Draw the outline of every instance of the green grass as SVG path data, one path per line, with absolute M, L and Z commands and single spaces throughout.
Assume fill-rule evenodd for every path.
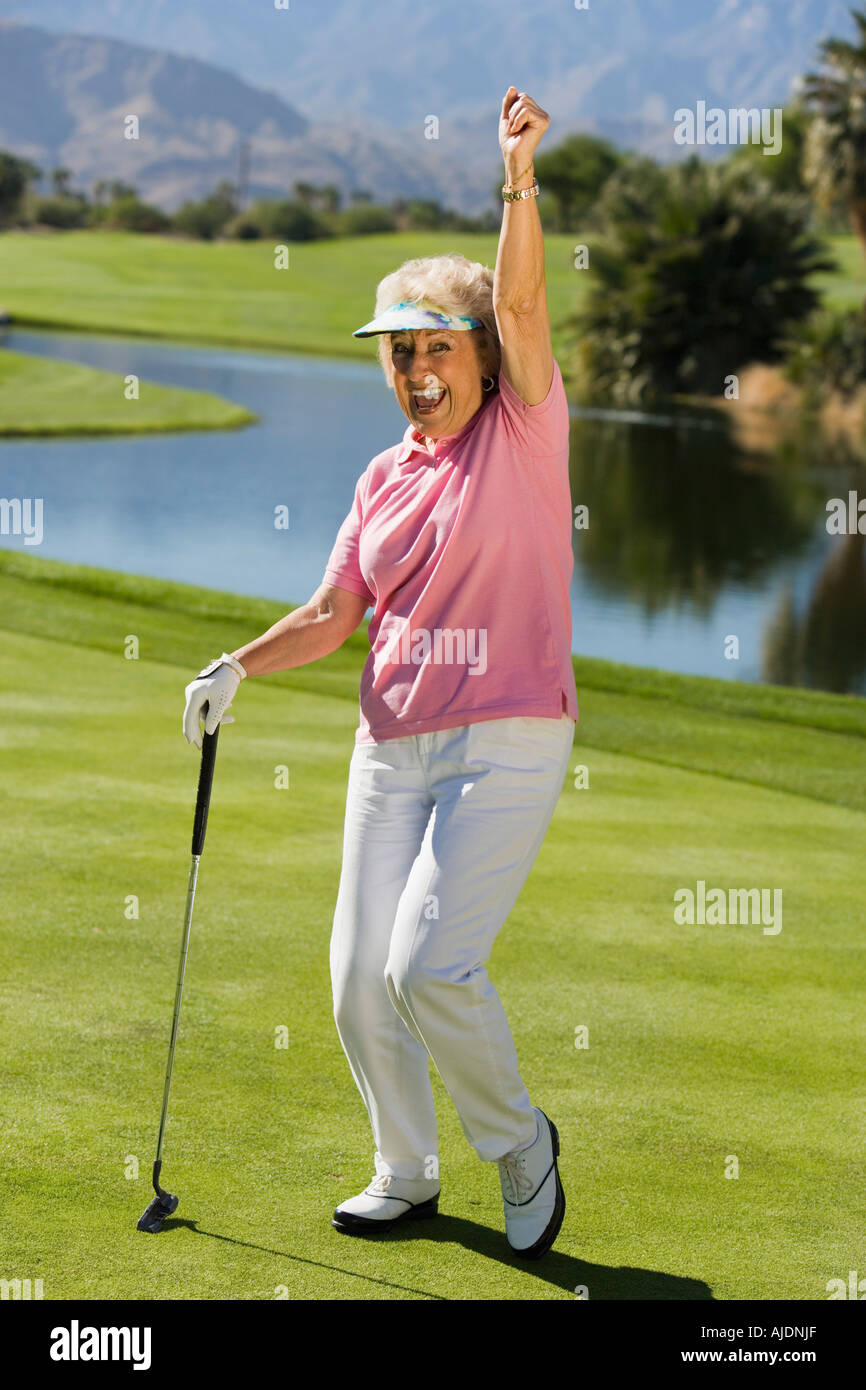
M 859 239 L 852 235 L 834 235 L 827 238 L 830 255 L 837 263 L 837 269 L 833 272 L 817 275 L 814 282 L 827 304 L 834 308 L 861 307 L 866 297 L 866 257 Z
M 91 435 L 232 428 L 248 424 L 256 418 L 249 410 L 211 394 L 140 381 L 138 399 L 126 399 L 124 377 L 82 365 L 0 350 L 0 436 Z
M 171 237 L 118 232 L 73 231 L 49 236 L 10 231 L 1 235 L 0 300 L 20 325 L 64 327 L 97 332 L 126 334 L 341 357 L 362 361 L 375 360 L 375 343 L 351 339 L 352 330 L 371 317 L 377 282 L 406 259 L 454 250 L 494 267 L 499 233 L 406 232 L 289 245 L 289 268 L 275 270 L 273 242 L 200 242 Z M 576 236 L 546 234 L 546 272 L 554 352 L 568 366 L 564 320 L 580 306 L 590 279 L 573 265 Z M 855 236 L 832 236 L 827 243 L 839 263 L 838 271 L 814 277 L 828 303 L 840 306 L 861 303 L 866 295 L 866 259 Z
M 568 1214 L 555 1250 L 536 1266 L 524 1267 L 506 1251 L 496 1167 L 477 1162 L 435 1073 L 443 1182 L 441 1217 L 374 1244 L 341 1237 L 328 1225 L 333 1206 L 372 1174 L 372 1137 L 332 1023 L 327 947 L 339 871 L 345 789 L 366 640 L 362 630 L 324 662 L 243 685 L 221 743 L 197 901 L 163 1173 L 182 1206 L 155 1240 L 134 1230 L 148 1196 L 185 891 L 197 758 L 179 733 L 183 687 L 202 661 L 258 632 L 282 610 L 277 604 L 0 552 L 0 712 L 4 941 L 0 994 L 8 1039 L 3 1061 L 4 1277 L 43 1278 L 45 1298 L 271 1299 L 283 1287 L 292 1299 L 571 1299 L 578 1284 L 594 1299 L 825 1299 L 827 1281 L 862 1266 L 861 1099 L 863 1046 L 862 860 L 866 812 L 866 701 L 576 662 L 581 712 L 573 763 L 589 767 L 589 790 L 566 783 L 538 862 L 494 950 L 490 968 L 512 1023 L 526 1084 L 560 1128 Z M 784 930 L 674 925 L 673 892 L 701 878 L 711 885 L 783 888 Z M 290 789 L 274 790 L 274 767 L 289 765 Z M 130 633 L 140 638 L 140 660 L 122 655 Z M 575 1026 L 589 1026 L 589 1049 L 574 1048 Z M 740 1178 L 723 1177 L 728 1155 L 738 1157 Z M 277 1026 L 288 1026 L 288 1049 L 273 1047 Z M 130 894 L 139 899 L 139 918 L 124 916 Z
M 288 269 L 274 269 L 274 242 L 202 242 L 131 233 L 79 231 L 49 237 L 5 232 L 0 243 L 0 300 L 19 325 L 65 327 L 89 331 L 137 335 L 375 361 L 375 342 L 352 339 L 351 332 L 372 316 L 377 282 L 407 258 L 455 250 L 494 267 L 499 235 L 439 232 L 378 235 L 290 245 Z M 554 234 L 547 238 L 547 269 L 555 347 L 559 340 L 559 323 L 583 294 L 586 277 L 573 268 L 573 238 Z

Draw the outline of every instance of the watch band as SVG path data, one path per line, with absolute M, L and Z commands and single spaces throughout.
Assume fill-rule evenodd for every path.
M 510 191 L 507 185 L 503 185 L 502 190 L 503 201 L 508 202 L 512 202 L 526 199 L 538 196 L 540 190 L 537 178 L 534 178 L 532 183 L 528 188 L 516 191 Z

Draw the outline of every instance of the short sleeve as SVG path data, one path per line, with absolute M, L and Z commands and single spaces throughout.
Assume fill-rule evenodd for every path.
M 568 449 L 569 415 L 567 398 L 558 362 L 554 359 L 552 380 L 546 399 L 530 406 L 518 395 L 501 369 L 498 377 L 501 408 L 509 430 L 521 448 L 535 456 L 551 455 Z
M 352 507 L 340 527 L 323 576 L 325 582 L 336 587 L 344 588 L 366 599 L 368 606 L 375 606 L 376 600 L 365 581 L 361 572 L 359 560 L 359 541 L 363 523 L 361 490 L 363 481 L 363 476 L 356 484 Z

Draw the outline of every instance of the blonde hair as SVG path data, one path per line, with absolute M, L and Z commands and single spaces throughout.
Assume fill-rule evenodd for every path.
M 377 288 L 374 317 L 381 313 L 392 304 L 424 298 L 450 313 L 478 318 L 484 326 L 468 331 L 476 337 L 479 355 L 489 374 L 497 377 L 501 363 L 501 348 L 493 306 L 493 271 L 480 263 L 471 261 L 461 253 L 448 253 L 439 256 L 410 259 L 381 280 Z M 378 354 L 388 386 L 393 388 L 394 371 L 391 356 L 391 333 L 378 334 Z

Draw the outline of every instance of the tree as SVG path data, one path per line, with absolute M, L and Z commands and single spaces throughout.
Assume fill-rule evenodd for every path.
M 188 235 L 197 236 L 205 240 L 211 240 L 220 233 L 237 212 L 235 187 L 230 183 L 223 180 L 210 196 L 198 202 L 192 201 L 185 202 L 178 210 L 173 220 L 176 229 Z
M 815 310 L 819 296 L 810 282 L 815 272 L 835 268 L 810 228 L 811 211 L 807 198 L 777 192 L 747 164 L 706 164 L 694 156 L 668 170 L 663 194 L 650 187 L 647 210 L 639 217 L 629 210 L 613 215 L 592 249 L 593 282 L 584 310 L 571 321 L 577 332 L 577 375 L 584 392 L 630 401 L 688 393 L 721 394 L 727 377 L 752 361 L 774 362 L 782 359 L 784 333 Z
M 113 199 L 104 211 L 104 225 L 112 228 L 143 233 L 157 233 L 167 230 L 171 225 L 171 219 L 160 209 L 141 201 L 136 194 L 132 194 Z
M 597 198 L 587 216 L 587 223 L 598 229 L 617 224 L 622 230 L 630 221 L 637 224 L 653 221 L 668 189 L 668 172 L 649 156 L 627 154 L 603 185 Z
M 609 141 L 587 134 L 578 134 L 567 138 L 552 150 L 537 155 L 534 161 L 534 170 L 541 188 L 553 195 L 555 202 L 553 217 L 554 229 L 571 233 L 577 231 L 577 224 L 583 220 L 607 180 L 619 166 L 623 157 Z
M 778 155 L 766 155 L 762 144 L 748 142 L 736 147 L 729 157 L 732 162 L 751 163 L 758 166 L 756 170 L 778 190 L 796 193 L 809 192 L 803 170 L 806 139 L 812 116 L 802 104 L 794 102 L 783 109 L 781 121 L 782 141 Z
M 389 209 L 379 205 L 361 203 L 353 207 L 345 209 L 339 216 L 339 232 L 344 235 L 354 236 L 396 231 L 395 218 Z
M 79 197 L 61 196 L 34 198 L 31 211 L 32 218 L 36 223 L 62 230 L 67 230 L 85 226 L 88 220 L 88 209 L 84 200 Z
M 246 212 L 247 224 L 259 226 L 263 236 L 272 236 L 286 242 L 302 242 L 329 235 L 328 229 L 308 207 L 297 201 L 287 200 L 262 200 L 253 204 Z
M 320 212 L 331 217 L 339 211 L 341 196 L 339 188 L 332 183 L 319 186 L 303 181 L 296 181 L 293 186 L 293 190 L 296 200 L 311 211 Z
M 30 183 L 38 181 L 42 172 L 34 165 L 28 161 L 20 159 L 4 151 L 0 151 L 0 225 L 5 225 L 14 220 L 19 210 L 22 198 Z
M 234 184 L 227 180 L 222 180 L 217 185 L 210 197 L 214 202 L 223 206 L 232 214 L 238 211 L 237 190 Z
M 306 207 L 312 209 L 314 204 L 314 199 L 316 191 L 315 185 L 304 181 L 296 181 L 293 185 L 293 192 L 296 201 Z
M 866 253 L 866 13 L 851 10 L 858 34 L 854 43 L 838 38 L 825 39 L 819 46 L 820 59 L 828 70 L 824 73 L 806 73 L 803 80 L 803 103 L 817 113 L 809 126 L 804 161 L 804 177 L 814 192 L 819 205 L 828 210 L 835 199 L 842 199 L 862 248 Z
M 408 228 L 422 230 L 435 230 L 443 228 L 448 222 L 449 216 L 447 212 L 439 203 L 434 200 L 414 198 L 409 200 L 403 212 L 405 216 Z
M 63 167 L 58 167 L 53 170 L 50 176 L 51 187 L 54 193 L 60 198 L 68 196 L 70 192 L 69 183 L 71 176 L 71 171 Z

